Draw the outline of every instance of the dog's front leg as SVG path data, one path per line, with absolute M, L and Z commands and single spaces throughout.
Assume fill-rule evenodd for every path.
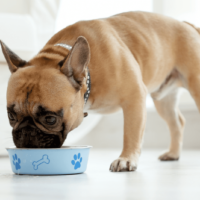
M 145 106 L 146 98 L 146 91 L 145 86 L 142 88 L 140 87 L 139 91 L 135 91 L 127 96 L 125 101 L 124 101 L 122 106 L 124 117 L 124 134 L 123 149 L 121 154 L 120 157 L 111 163 L 110 170 L 113 172 L 128 171 L 132 171 L 136 170 L 137 166 L 138 158 L 139 158 L 144 129 L 145 128 L 146 114 L 146 104 Z

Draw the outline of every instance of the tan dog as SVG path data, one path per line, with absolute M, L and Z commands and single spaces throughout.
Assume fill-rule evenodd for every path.
M 180 155 L 184 125 L 184 119 L 177 107 L 177 95 L 179 87 L 184 87 L 188 89 L 200 110 L 200 37 L 198 29 L 189 24 L 156 14 L 143 12 L 128 12 L 105 19 L 82 21 L 67 27 L 53 36 L 39 53 L 29 62 L 24 61 L 8 49 L 5 44 L 1 43 L 3 51 L 12 75 L 9 81 L 7 95 L 8 116 L 13 130 L 13 138 L 17 147 L 61 147 L 69 131 L 77 127 L 82 121 L 84 116 L 83 109 L 94 110 L 101 113 L 109 113 L 122 108 L 124 116 L 124 143 L 122 152 L 119 158 L 112 163 L 110 167 L 111 171 L 131 171 L 136 169 L 145 127 L 146 114 L 145 103 L 147 92 L 151 93 L 156 107 L 159 113 L 165 120 L 169 127 L 171 135 L 171 144 L 168 152 L 160 156 L 160 160 L 177 160 Z M 87 89 L 86 83 L 88 67 L 91 75 L 91 93 L 87 103 L 84 107 L 84 95 Z M 54 46 L 59 43 L 66 44 L 73 46 L 72 51 L 60 46 Z

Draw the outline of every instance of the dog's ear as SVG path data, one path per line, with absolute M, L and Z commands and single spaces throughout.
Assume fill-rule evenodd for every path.
M 69 54 L 67 58 L 64 62 L 61 68 L 61 70 L 68 78 L 73 86 L 78 90 L 80 89 L 84 80 L 85 77 L 86 79 L 86 70 L 89 63 L 90 57 L 90 50 L 89 45 L 86 39 L 82 36 L 80 36 L 76 41 Z
M 0 40 L 2 50 L 8 65 L 11 72 L 11 73 L 15 72 L 18 68 L 19 67 L 23 67 L 27 62 L 23 60 L 13 52 L 1 41 Z

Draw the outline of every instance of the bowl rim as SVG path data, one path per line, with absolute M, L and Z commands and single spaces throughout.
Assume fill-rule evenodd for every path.
M 7 147 L 6 150 L 12 150 L 10 149 L 15 150 L 59 150 L 74 149 L 83 149 L 92 148 L 92 146 L 86 145 L 81 145 L 77 146 L 79 145 L 66 146 L 67 145 L 63 146 L 60 148 L 16 148 L 16 146 Z

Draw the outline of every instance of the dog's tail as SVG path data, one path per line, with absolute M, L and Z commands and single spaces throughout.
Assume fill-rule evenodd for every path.
M 188 22 L 185 21 L 183 22 L 191 26 L 195 29 L 196 29 L 196 30 L 200 35 L 200 28 L 199 28 Z

